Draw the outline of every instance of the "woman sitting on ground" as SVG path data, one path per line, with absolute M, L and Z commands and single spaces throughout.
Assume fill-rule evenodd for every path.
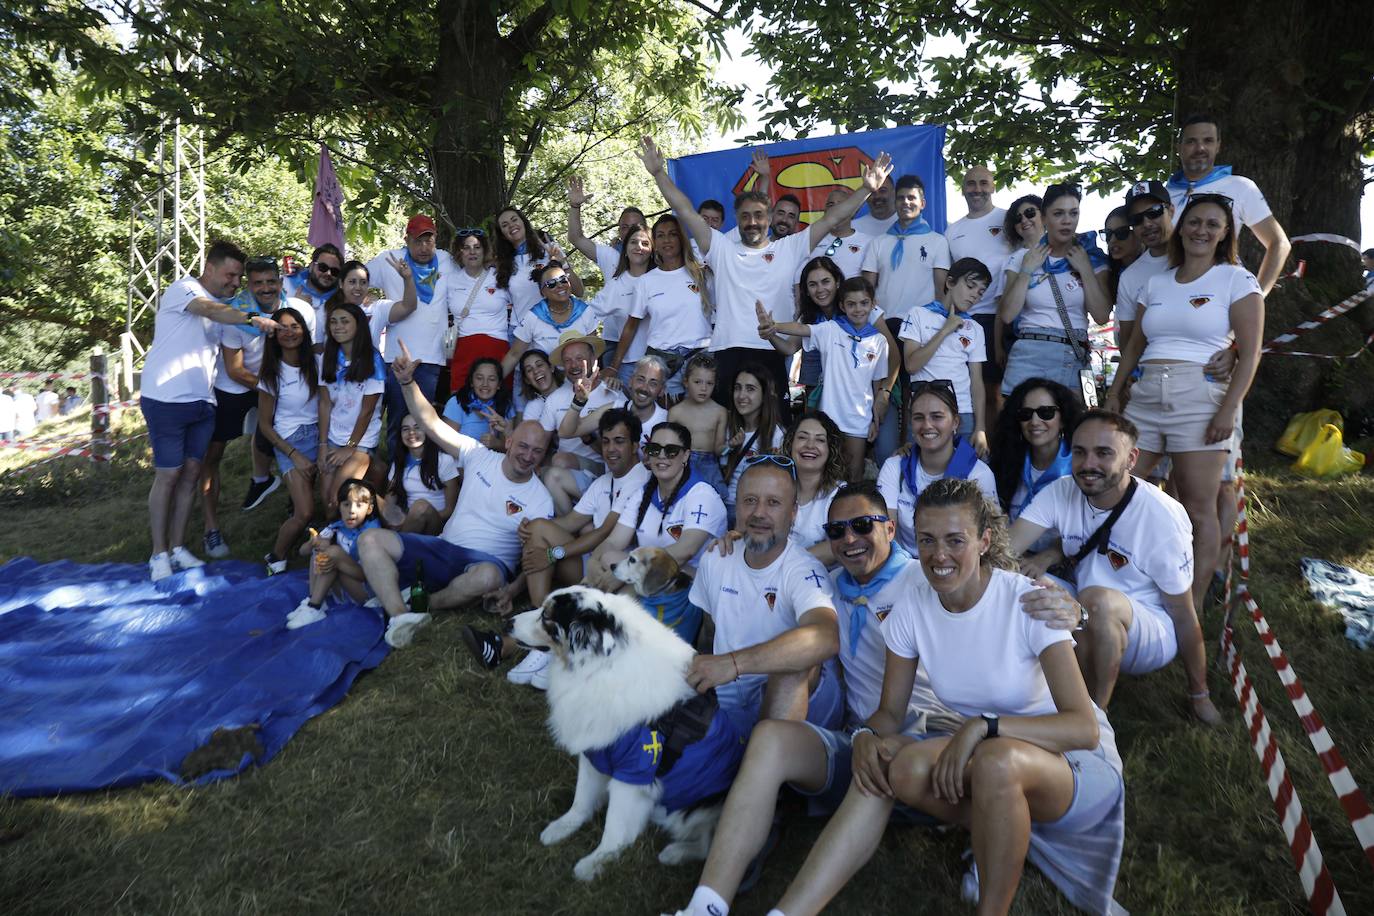
M 727 483 L 726 504 L 732 527 L 736 492 L 745 460 L 760 454 L 776 453 L 782 443 L 784 432 L 781 421 L 779 403 L 772 374 L 758 363 L 749 362 L 744 364 L 735 376 L 726 425 L 726 447 L 722 455 L 723 477 Z
M 426 435 L 420 423 L 413 416 L 405 415 L 400 426 L 400 440 L 402 447 L 393 460 L 393 472 L 383 511 L 389 526 L 403 532 L 438 536 L 453 512 L 461 480 L 461 472 L 452 456 L 440 450 L 435 442 Z
M 497 417 L 510 421 L 516 416 L 513 400 L 503 387 L 500 360 L 490 357 L 478 357 L 470 362 L 465 385 L 450 398 L 442 413 L 442 417 L 447 424 L 465 435 L 478 440 L 489 448 L 495 448 L 501 437 L 492 434 L 491 421 Z

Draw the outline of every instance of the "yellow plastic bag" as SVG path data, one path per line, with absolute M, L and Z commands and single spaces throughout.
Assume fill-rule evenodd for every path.
M 1358 472 L 1364 466 L 1365 458 L 1363 453 L 1344 447 L 1341 430 L 1332 424 L 1324 424 L 1316 439 L 1307 446 L 1292 467 L 1295 472 L 1307 477 L 1328 478 Z
M 1339 412 L 1327 409 L 1296 414 L 1290 420 L 1283 434 L 1275 445 L 1279 452 L 1295 457 L 1301 456 L 1303 452 L 1320 434 L 1324 425 L 1333 425 L 1339 430 L 1343 430 L 1343 420 Z

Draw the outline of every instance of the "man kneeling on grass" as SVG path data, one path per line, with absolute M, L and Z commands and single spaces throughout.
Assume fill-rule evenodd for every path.
M 525 421 L 516 426 L 509 437 L 505 454 L 494 451 L 447 425 L 412 380 L 418 365 L 402 342 L 402 354 L 393 361 L 392 370 L 403 391 L 409 413 L 442 450 L 454 456 L 465 475 L 455 508 L 439 537 L 377 529 L 362 533 L 357 546 L 366 579 L 389 618 L 386 641 L 394 647 L 408 646 L 416 631 L 430 622 L 429 614 L 409 613 L 400 592 L 422 574 L 425 587 L 432 591 L 430 606 L 435 610 L 458 608 L 512 579 L 522 551 L 518 529 L 525 520 L 553 517 L 553 499 L 535 474 L 546 453 L 548 435 L 537 422 Z

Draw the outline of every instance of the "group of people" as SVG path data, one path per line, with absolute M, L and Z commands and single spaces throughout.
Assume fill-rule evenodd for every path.
M 39 425 L 59 416 L 66 416 L 79 407 L 85 401 L 78 395 L 75 386 L 68 386 L 64 395 L 59 395 L 52 380 L 48 378 L 36 394 L 27 390 L 21 385 L 7 385 L 0 389 L 0 442 L 22 439 L 32 433 Z
M 202 275 L 178 280 L 161 298 L 141 395 L 157 466 L 150 501 L 154 580 L 203 563 L 185 545 L 193 503 L 202 501 L 207 554 L 228 554 L 217 524 L 218 466 L 227 442 L 248 434 L 254 467 L 245 509 L 285 481 L 292 503 L 265 561 L 269 575 L 286 570 L 291 553 L 309 557 L 310 593 L 285 621 L 296 628 L 324 619 L 331 596 L 380 608 L 390 645 L 405 647 L 434 612 L 474 603 L 501 617 L 576 582 L 623 591 L 616 569 L 635 547 L 661 548 L 681 572 L 639 592 L 646 611 L 701 648 L 688 677 L 753 733 L 689 914 L 723 916 L 768 835 L 778 790 L 787 784 L 834 817 L 775 913 L 815 913 L 868 858 L 890 819 L 958 823 L 974 834 L 964 893 L 986 913 L 1008 909 L 1027 855 L 1082 909 L 1108 911 L 1123 839 L 1121 764 L 1105 712 L 1121 675 L 1155 671 L 1181 657 L 1191 713 L 1214 724 L 1197 611 L 1223 558 L 1227 477 L 1239 455 L 1241 406 L 1258 367 L 1264 296 L 1280 275 L 1289 242 L 1254 184 L 1217 164 L 1218 122 L 1200 115 L 1180 127 L 1178 174 L 1134 183 L 1103 229 L 1107 252 L 1079 230 L 1080 189 L 1064 183 L 996 208 L 992 172 L 975 166 L 962 177 L 968 214 L 938 234 L 924 217 L 924 180 L 877 156 L 855 189 L 837 188 L 807 226 L 797 199 L 775 191 L 766 154 L 753 157 L 760 183 L 737 196 L 728 234 L 720 202 L 688 200 L 647 137 L 639 155 L 670 209 L 653 220 L 626 206 L 609 245 L 584 235 L 582 182 L 569 183 L 568 243 L 598 265 L 603 285 L 592 299 L 560 244 L 510 206 L 487 227 L 458 228 L 450 255 L 427 215 L 408 221 L 404 245 L 364 264 L 322 245 L 299 275 L 283 278 L 277 260 L 214 244 Z M 1122 357 L 1101 409 L 1089 407 L 1088 330 L 1114 320 Z M 493 669 L 522 652 L 499 631 L 463 626 L 462 637 L 480 664 Z M 527 652 L 507 673 L 515 684 L 547 684 L 547 653 Z M 1254 275 L 1236 257 L 1242 223 L 1267 251 Z M 426 589 L 428 609 L 407 604 L 417 581 Z M 454 394 L 436 402 L 445 371 Z

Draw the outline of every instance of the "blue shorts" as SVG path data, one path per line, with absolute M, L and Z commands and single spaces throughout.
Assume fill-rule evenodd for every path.
M 403 589 L 414 583 L 417 562 L 423 566 L 424 584 L 427 589 L 438 590 L 448 586 L 450 582 L 471 567 L 485 562 L 496 565 L 507 583 L 513 579 L 513 571 L 499 558 L 484 552 L 461 547 L 436 536 L 396 532 L 402 543 L 403 553 L 398 562 L 398 583 Z
M 974 414 L 970 412 L 962 412 L 959 414 L 960 422 L 958 433 L 965 438 L 969 437 L 974 433 L 975 419 Z
M 313 462 L 318 459 L 318 424 L 306 424 L 296 428 L 289 437 L 284 437 L 287 443 Z M 284 475 L 295 469 L 295 465 L 287 452 L 273 449 L 280 472 Z
M 175 403 L 158 401 L 144 396 L 140 398 L 140 408 L 146 420 L 156 469 L 176 470 L 189 461 L 203 461 L 214 429 L 216 412 L 214 404 L 208 401 L 179 402 Z
M 790 782 L 788 786 L 799 794 L 808 798 L 808 813 L 812 816 L 828 816 L 837 810 L 848 792 L 852 779 L 852 733 L 847 729 L 842 730 L 826 729 L 808 721 L 803 723 L 820 738 L 826 757 L 826 776 L 824 786 L 813 792 Z M 915 826 L 936 826 L 941 823 L 937 818 L 899 802 L 894 805 L 889 822 Z M 934 735 L 922 734 L 911 736 L 921 740 Z
M 713 452 L 694 450 L 691 452 L 690 465 L 691 469 L 698 477 L 712 486 L 724 502 L 727 495 L 727 487 L 723 477 L 718 455 Z
M 717 688 L 717 694 L 721 708 L 729 715 L 737 728 L 743 733 L 749 733 L 760 717 L 762 703 L 767 677 L 762 675 L 748 675 L 743 678 Z M 809 695 L 806 722 L 828 729 L 838 728 L 843 721 L 845 710 L 843 690 L 834 659 L 822 663 L 819 680 Z
M 1001 388 L 1003 395 L 1009 395 L 1018 384 L 1031 378 L 1044 378 L 1061 383 L 1072 392 L 1081 391 L 1080 371 L 1083 367 L 1070 344 L 1052 341 L 1018 338 L 1009 351 Z M 1057 333 L 1052 329 L 1025 328 L 1024 333 Z

